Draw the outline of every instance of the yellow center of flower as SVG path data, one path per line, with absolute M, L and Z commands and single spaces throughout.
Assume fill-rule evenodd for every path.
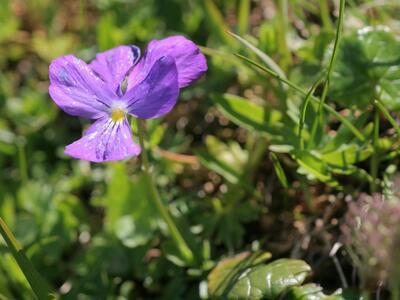
M 126 114 L 126 113 L 123 109 L 119 108 L 116 108 L 112 110 L 111 115 L 111 119 L 115 122 L 119 122 L 123 120 Z

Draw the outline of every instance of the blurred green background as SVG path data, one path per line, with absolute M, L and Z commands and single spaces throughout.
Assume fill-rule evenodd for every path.
M 324 62 L 324 54 L 334 37 L 338 1 L 206 0 L 102 0 L 96 1 L 0 0 L 0 214 L 10 226 L 38 270 L 63 299 L 190 299 L 206 298 L 206 275 L 220 257 L 246 250 L 266 249 L 277 257 L 288 256 L 306 259 L 315 269 L 314 279 L 331 291 L 341 286 L 328 254 L 332 245 L 338 238 L 338 221 L 343 213 L 343 194 L 338 195 L 321 177 L 308 181 L 308 177 L 297 174 L 292 163 L 283 158 L 291 186 L 284 188 L 267 151 L 267 144 L 257 144 L 259 136 L 233 124 L 215 107 L 213 99 L 227 92 L 261 103 L 277 114 L 269 117 L 269 126 L 277 126 L 271 134 L 281 137 L 284 124 L 279 113 L 297 105 L 298 114 L 299 98 L 233 55 L 239 52 L 256 59 L 255 55 L 226 33 L 225 27 L 243 36 L 274 58 L 293 81 L 308 89 L 318 76 Z M 127 162 L 96 164 L 71 159 L 63 154 L 63 147 L 78 138 L 89 121 L 68 116 L 56 107 L 48 96 L 48 67 L 53 58 L 71 53 L 89 62 L 98 52 L 123 44 L 135 44 L 143 49 L 149 41 L 175 34 L 185 35 L 199 45 L 208 57 L 209 71 L 198 83 L 182 91 L 179 102 L 174 111 L 162 120 L 148 122 L 148 137 L 158 185 L 174 216 L 192 239 L 199 261 L 197 266 L 185 266 L 168 240 L 166 228 L 147 199 L 138 159 L 134 158 Z M 394 1 L 381 6 L 377 1 L 348 1 L 345 23 L 345 32 L 368 25 L 384 24 L 399 34 L 399 8 Z M 0 299 L 32 299 L 32 292 L 5 245 L 0 244 Z M 327 217 L 324 212 L 334 197 L 341 199 L 341 206 Z M 318 219 L 330 223 L 321 232 L 311 231 L 318 227 Z M 350 178 L 339 183 L 345 187 L 359 184 Z M 307 231 L 313 232 L 310 245 L 304 246 Z M 350 272 L 350 263 L 345 258 L 344 269 Z M 288 13 L 283 15 L 285 3 L 289 4 Z

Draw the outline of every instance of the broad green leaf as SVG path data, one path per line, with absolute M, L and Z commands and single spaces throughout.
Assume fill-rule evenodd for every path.
M 290 287 L 300 285 L 305 279 L 311 270 L 309 266 L 304 261 L 291 259 L 280 259 L 268 264 L 260 263 L 251 256 L 247 256 L 243 255 L 226 259 L 220 262 L 214 270 L 210 273 L 208 278 L 210 295 L 214 298 L 219 299 L 275 299 Z
M 305 285 L 296 287 L 291 287 L 285 294 L 282 300 L 354 300 L 359 299 L 359 295 L 358 295 L 352 291 L 343 291 L 340 289 L 336 291 L 331 295 L 327 295 L 323 293 L 323 288 L 315 283 L 310 283 Z
M 152 238 L 152 234 L 156 227 L 158 218 L 154 210 L 152 203 L 147 199 L 146 181 L 144 176 L 138 176 L 132 179 L 128 176 L 125 164 L 115 163 L 111 181 L 109 183 L 106 196 L 104 200 L 106 219 L 106 225 L 108 230 L 115 233 L 125 246 L 133 248 L 145 244 Z
M 250 252 L 244 252 L 235 256 L 226 258 L 220 261 L 216 267 L 212 270 L 208 276 L 208 287 L 210 294 L 214 297 L 222 296 L 224 292 L 230 285 L 232 281 L 236 280 L 239 275 L 246 269 L 264 261 L 268 260 L 272 255 L 268 252 L 251 254 Z
M 348 145 L 344 144 L 333 151 L 321 154 L 321 160 L 331 165 L 338 167 L 346 167 L 362 161 L 368 158 L 373 152 L 373 150 L 371 146 L 364 147 L 360 147 L 356 144 Z
M 261 132 L 271 133 L 271 127 L 281 127 L 282 125 L 280 122 L 282 116 L 280 112 L 275 110 L 269 110 L 268 112 L 261 106 L 241 97 L 229 94 L 225 94 L 221 96 L 214 96 L 213 100 L 216 104 L 219 110 L 231 121 L 237 125 L 250 130 L 255 130 Z
M 323 161 L 313 153 L 306 151 L 300 151 L 296 150 L 292 152 L 293 157 L 298 163 L 300 167 L 297 171 L 301 174 L 307 175 L 308 179 L 316 179 L 323 182 L 327 183 L 332 186 L 337 186 L 340 184 L 331 176 L 330 169 L 327 163 Z
M 354 136 L 352 132 L 343 124 L 341 124 L 336 132 L 334 139 L 329 139 L 327 143 L 323 147 L 323 148 L 319 150 L 321 153 L 325 153 L 337 150 L 341 146 L 345 144 L 352 144 L 354 143 L 361 144 Z M 353 116 L 349 116 L 348 119 L 352 124 L 358 128 L 361 128 L 365 126 L 370 116 L 370 112 L 366 112 L 357 118 Z M 371 133 L 369 130 L 368 125 L 363 135 L 367 136 Z
M 377 97 L 391 110 L 400 110 L 400 41 L 388 28 L 382 27 L 366 27 L 343 39 L 339 47 L 337 60 L 332 73 L 330 93 L 331 97 L 339 102 L 346 107 L 353 106 L 363 109 Z

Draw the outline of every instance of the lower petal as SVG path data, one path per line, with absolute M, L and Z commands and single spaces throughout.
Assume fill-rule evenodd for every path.
M 141 151 L 140 146 L 134 143 L 132 139 L 131 128 L 126 118 L 120 122 L 115 122 L 107 117 L 103 117 L 90 126 L 88 130 L 84 134 L 82 138 L 67 146 L 65 149 L 66 154 L 76 158 L 93 162 L 100 162 L 122 160 L 126 159 L 130 157 L 139 155 Z

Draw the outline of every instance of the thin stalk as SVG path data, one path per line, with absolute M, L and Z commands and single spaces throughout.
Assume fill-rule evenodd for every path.
M 0 233 L 7 245 L 10 251 L 18 265 L 31 287 L 37 298 L 41 300 L 54 298 L 54 294 L 51 293 L 49 288 L 47 284 L 39 274 L 36 270 L 31 262 L 24 253 L 22 248 L 3 219 L 0 216 Z
M 150 165 L 146 149 L 145 150 L 144 140 L 145 128 L 143 120 L 137 120 L 138 128 L 138 133 L 140 145 L 142 149 L 141 155 L 144 175 L 145 174 L 148 186 L 150 189 L 151 199 L 163 219 L 167 225 L 170 233 L 177 247 L 181 253 L 182 257 L 190 264 L 194 262 L 194 257 L 193 253 L 182 236 L 172 218 L 167 209 L 162 202 L 161 198 L 159 194 L 155 183 L 150 169 Z
M 323 89 L 318 109 L 318 117 L 314 121 L 312 128 L 311 137 L 310 141 L 314 141 L 315 136 L 318 126 L 323 123 L 323 114 L 322 112 L 325 101 L 329 87 L 330 83 L 330 78 L 333 67 L 337 54 L 337 52 L 341 38 L 343 27 L 344 14 L 345 6 L 345 0 L 340 0 L 339 15 L 337 24 L 334 44 L 331 57 L 330 59 L 326 76 L 326 80 Z
M 287 79 L 283 78 L 276 73 L 272 70 L 257 63 L 251 60 L 246 57 L 239 54 L 234 54 L 238 57 L 242 59 L 255 66 L 269 75 L 282 82 L 286 84 L 304 96 L 308 94 L 302 88 Z M 325 103 L 321 104 L 325 110 L 334 116 L 348 128 L 361 142 L 365 142 L 365 137 L 351 122 L 344 117 L 333 108 Z M 313 101 L 318 104 L 322 101 L 316 97 L 311 95 L 310 98 Z
M 380 122 L 378 109 L 375 108 L 374 117 L 373 141 L 373 152 L 370 163 L 370 171 L 372 179 L 370 186 L 370 189 L 371 193 L 376 192 L 378 171 L 380 159 L 379 158 L 379 122 Z
M 398 138 L 400 138 L 400 128 L 397 124 L 395 120 L 393 118 L 380 100 L 375 100 L 374 103 L 375 107 L 379 109 L 380 111 L 394 128 L 397 134 Z

